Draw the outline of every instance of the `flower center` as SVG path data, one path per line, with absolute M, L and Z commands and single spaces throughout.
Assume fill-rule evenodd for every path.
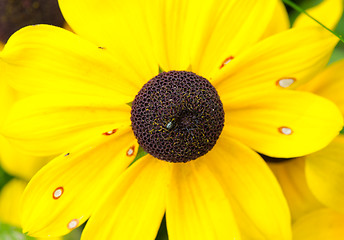
M 202 156 L 212 149 L 220 135 L 224 125 L 224 112 L 222 104 L 216 90 L 208 80 L 191 72 L 183 71 L 171 71 L 160 73 L 145 84 L 136 96 L 132 104 L 131 119 L 133 131 L 137 139 L 139 144 L 146 152 L 159 159 L 171 162 L 187 162 Z

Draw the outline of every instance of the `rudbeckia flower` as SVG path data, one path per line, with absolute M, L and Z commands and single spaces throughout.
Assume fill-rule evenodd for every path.
M 303 215 L 321 207 L 328 207 L 340 212 L 344 213 L 343 203 L 344 199 L 344 194 L 343 190 L 344 182 L 344 135 L 340 134 L 326 147 L 315 153 L 300 158 L 289 160 L 279 163 L 271 163 L 270 165 L 280 182 L 290 206 L 293 219 L 296 219 Z M 300 90 L 312 92 L 329 99 L 333 101 L 344 115 L 344 98 L 342 92 L 344 85 L 344 59 L 332 64 L 313 79 L 299 88 Z
M 60 0 L 60 6 L 65 18 L 77 35 L 59 28 L 43 25 L 24 28 L 11 37 L 0 56 L 6 77 L 13 88 L 33 95 L 18 102 L 9 113 L 2 131 L 11 141 L 27 153 L 39 155 L 64 153 L 49 163 L 34 176 L 25 191 L 23 199 L 23 230 L 33 236 L 57 236 L 65 234 L 89 219 L 81 239 L 154 239 L 165 213 L 169 239 L 241 239 L 291 239 L 289 210 L 278 183 L 258 152 L 274 157 L 291 157 L 302 156 L 323 148 L 338 134 L 343 124 L 340 112 L 332 102 L 311 93 L 287 90 L 291 84 L 299 85 L 311 78 L 326 64 L 338 39 L 320 27 L 297 28 L 277 33 L 282 30 L 276 25 L 282 5 L 276 1 L 167 1 L 74 1 Z M 148 154 L 133 163 L 140 146 Z

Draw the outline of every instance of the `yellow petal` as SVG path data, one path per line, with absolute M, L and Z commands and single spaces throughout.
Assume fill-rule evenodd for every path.
M 170 164 L 147 155 L 147 156 L 139 160 L 130 167 L 111 187 L 111 193 L 107 196 L 105 201 L 100 203 L 99 207 L 91 217 L 84 230 L 81 238 L 82 240 L 107 239 L 130 239 L 150 240 L 154 239 L 157 233 L 166 208 L 166 192 L 168 184 L 170 180 L 171 172 Z
M 111 135 L 95 136 L 91 140 L 72 149 L 67 153 L 58 157 L 45 166 L 33 177 L 24 193 L 22 208 L 22 221 L 23 231 L 32 236 L 39 237 L 45 237 L 49 236 L 54 237 L 66 234 L 76 227 L 82 224 L 90 215 L 93 211 L 96 204 L 103 198 L 109 187 L 128 166 L 133 160 L 137 152 L 138 146 L 129 126 L 127 129 L 119 130 Z
M 262 38 L 263 39 L 267 37 L 278 33 L 289 29 L 290 27 L 290 23 L 288 13 L 282 0 L 278 0 L 277 2 L 273 16 Z
M 5 185 L 1 190 L 0 195 L 0 221 L 14 226 L 19 227 L 20 225 L 20 203 L 22 195 L 26 186 L 27 182 L 17 179 L 13 179 Z
M 223 102 L 232 102 L 258 92 L 262 93 L 267 91 L 282 90 L 290 85 L 293 87 L 305 82 L 311 78 L 321 70 L 326 65 L 333 50 L 338 40 L 330 33 L 320 27 L 311 27 L 309 28 L 297 28 L 285 31 L 268 38 L 262 41 L 238 56 L 222 68 L 218 75 L 214 77 L 213 84 L 217 90 Z
M 252 0 L 226 1 L 218 0 L 208 7 L 208 11 L 206 17 L 201 17 L 200 21 L 197 20 L 190 32 L 194 40 L 191 49 L 191 60 L 192 70 L 196 73 L 208 79 L 213 76 L 228 57 L 237 56 L 250 46 L 258 41 L 264 33 L 274 13 L 276 5 L 276 1 L 256 1 Z M 198 14 L 198 8 L 194 8 L 191 12 Z M 197 5 L 202 5 L 197 1 Z
M 42 156 L 58 154 L 80 142 L 93 136 L 101 134 L 123 125 L 127 126 L 130 125 L 130 107 L 125 104 L 120 104 L 108 97 L 68 94 L 40 94 L 26 98 L 16 103 L 13 108 L 4 124 L 2 131 L 4 135 L 10 139 L 11 143 L 15 144 L 29 154 Z
M 7 115 L 9 110 L 16 98 L 16 96 L 14 90 L 8 86 L 7 81 L 6 83 L 5 78 L 3 75 L 3 66 L 1 61 L 0 64 L 0 109 L 0 126 L 2 125 L 6 115 Z
M 272 157 L 287 158 L 301 156 L 317 151 L 329 144 L 342 128 L 343 124 L 342 115 L 336 106 L 329 100 L 307 92 L 302 92 L 290 90 L 283 90 L 254 96 L 232 105 L 224 105 L 226 113 L 226 121 L 225 126 L 228 126 L 228 131 L 232 137 L 238 139 L 256 151 Z
M 279 182 L 279 183 L 288 202 L 292 218 L 294 220 L 307 213 L 322 206 L 318 200 L 314 196 L 310 190 L 306 181 L 305 172 L 305 163 L 304 158 L 298 158 L 276 163 L 269 163 L 270 168 L 271 168 Z
M 322 150 L 310 155 L 306 159 L 306 178 L 309 186 L 313 193 L 321 202 L 330 207 L 344 213 L 344 188 L 343 190 L 344 182 L 344 135 L 339 135 L 332 143 Z
M 291 239 L 290 217 L 287 203 L 277 182 L 272 173 L 261 157 L 250 149 L 239 142 L 230 138 L 226 132 L 223 132 L 215 146 L 204 158 L 209 158 L 210 161 L 204 161 L 218 179 L 222 184 L 231 203 L 232 208 L 244 239 L 251 239 L 284 240 Z
M 309 91 L 327 98 L 331 100 L 338 106 L 344 116 L 344 95 L 342 89 L 344 89 L 344 59 L 339 61 L 332 64 L 310 81 L 304 85 L 300 86 L 299 90 Z
M 168 193 L 166 213 L 166 222 L 169 235 L 169 239 L 173 240 L 186 239 L 190 240 L 203 239 L 240 239 L 239 232 L 231 210 L 229 201 L 221 185 L 214 174 L 205 163 L 206 162 L 213 164 L 211 157 L 203 160 L 199 159 L 186 163 L 177 163 L 173 164 L 173 169 L 170 187 Z
M 44 156 L 40 157 L 28 155 L 21 152 L 15 147 L 9 143 L 7 139 L 0 135 L 0 159 L 1 167 L 7 172 L 12 175 L 29 181 L 36 172 L 50 160 L 54 157 L 52 156 Z
M 344 215 L 333 210 L 329 209 L 320 209 L 309 214 L 299 219 L 293 226 L 293 239 L 296 240 L 338 240 L 343 238 L 344 234 Z
M 321 3 L 314 7 L 306 10 L 307 13 L 330 29 L 334 30 L 338 23 L 342 15 L 343 11 L 343 1 L 341 0 L 323 0 Z M 316 22 L 308 16 L 303 13 L 301 13 L 296 19 L 293 25 L 293 27 L 298 27 L 311 26 L 318 25 L 318 23 Z
M 133 72 L 140 76 L 141 86 L 150 79 L 158 74 L 159 67 L 152 50 L 154 49 L 149 32 L 145 11 L 153 12 L 153 14 L 160 11 L 160 5 L 153 1 L 148 3 L 135 0 L 131 1 L 107 0 L 100 2 L 88 0 L 77 0 L 73 1 L 65 0 L 59 0 L 59 4 L 62 12 L 66 20 L 73 30 L 79 35 L 108 50 L 119 59 L 127 66 L 131 68 Z M 163 31 L 161 28 L 159 31 Z
M 3 50 L 0 54 L 0 60 L 6 63 L 3 70 L 3 74 L 12 86 L 24 92 L 33 93 L 41 92 L 64 93 L 76 93 L 89 95 L 113 97 L 114 101 L 131 102 L 141 86 L 138 82 L 138 77 L 132 70 L 127 68 L 121 63 L 121 59 L 116 58 L 105 49 L 100 49 L 99 46 L 93 44 L 66 30 L 51 26 L 45 25 L 28 26 L 20 30 L 11 37 Z

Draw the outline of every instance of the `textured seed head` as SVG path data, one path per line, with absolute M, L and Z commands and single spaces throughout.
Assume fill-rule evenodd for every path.
M 216 90 L 208 80 L 191 72 L 183 71 L 171 71 L 161 73 L 146 83 L 139 92 L 132 104 L 131 118 L 133 131 L 140 145 L 146 152 L 159 159 L 171 162 L 185 162 L 196 159 L 205 154 L 212 149 L 221 133 L 224 125 L 224 112 L 222 104 Z

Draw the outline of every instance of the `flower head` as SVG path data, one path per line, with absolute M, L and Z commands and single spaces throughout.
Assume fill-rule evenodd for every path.
M 11 86 L 34 95 L 17 103 L 7 118 L 3 133 L 16 145 L 26 151 L 39 155 L 63 153 L 43 168 L 30 182 L 23 197 L 23 228 L 32 236 L 58 236 L 68 232 L 90 218 L 83 233 L 82 239 L 154 239 L 162 219 L 165 214 L 170 239 L 239 239 L 241 235 L 249 238 L 290 239 L 291 233 L 289 212 L 280 188 L 266 164 L 255 151 L 275 157 L 292 157 L 304 155 L 324 147 L 338 134 L 342 125 L 341 114 L 332 102 L 312 94 L 287 89 L 291 84 L 298 85 L 313 76 L 326 64 L 337 39 L 319 27 L 299 28 L 277 33 L 283 29 L 275 27 L 276 11 L 281 11 L 281 5 L 275 1 L 193 1 L 103 1 L 73 1 L 61 0 L 60 5 L 65 17 L 77 35 L 55 27 L 42 25 L 24 28 L 12 36 L 0 56 Z M 133 163 L 139 148 L 139 143 L 150 153 Z
M 208 80 L 191 72 L 181 71 L 170 71 L 159 74 L 144 85 L 135 98 L 132 104 L 131 117 L 132 128 L 140 146 L 147 152 L 153 156 L 159 159 L 172 162 L 187 162 L 199 158 L 213 148 L 222 131 L 224 124 L 224 112 L 222 103 L 215 89 Z

